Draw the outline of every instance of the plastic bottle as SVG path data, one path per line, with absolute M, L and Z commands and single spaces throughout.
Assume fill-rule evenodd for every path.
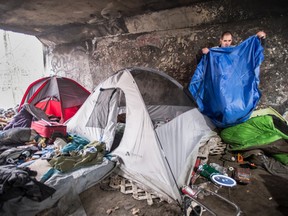
M 224 175 L 227 174 L 227 168 L 224 167 L 219 165 L 220 164 L 214 163 L 210 163 L 209 165 L 219 172 Z
M 219 174 L 220 172 L 211 166 L 207 164 L 204 164 L 199 166 L 200 175 L 208 179 L 212 178 L 210 177 L 216 174 Z

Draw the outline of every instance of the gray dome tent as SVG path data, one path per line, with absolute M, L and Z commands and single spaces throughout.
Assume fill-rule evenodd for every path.
M 162 72 L 147 68 L 135 67 L 121 70 L 98 85 L 79 110 L 70 120 L 67 124 L 67 128 L 68 132 L 78 134 L 87 138 L 91 141 L 97 140 L 105 142 L 107 150 L 110 151 L 115 137 L 117 125 L 117 116 L 122 113 L 126 114 L 125 129 L 122 138 L 118 146 L 110 153 L 121 158 L 121 163 L 119 167 L 121 175 L 138 183 L 145 189 L 154 193 L 168 201 L 175 200 L 181 201 L 180 187 L 188 184 L 197 155 L 200 143 L 208 141 L 210 137 L 217 134 L 211 130 L 214 127 L 209 120 L 199 112 L 192 102 L 184 92 L 182 86 L 174 79 Z

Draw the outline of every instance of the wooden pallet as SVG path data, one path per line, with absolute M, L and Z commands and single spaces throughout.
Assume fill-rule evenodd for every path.
M 110 180 L 109 186 L 115 188 L 120 188 L 120 192 L 121 192 L 124 194 L 132 194 L 132 197 L 137 200 L 147 200 L 148 205 L 152 205 L 154 201 L 152 200 L 157 199 L 159 199 L 160 198 L 156 195 L 152 193 L 147 192 L 140 188 L 130 180 L 124 178 L 120 176 L 112 176 Z

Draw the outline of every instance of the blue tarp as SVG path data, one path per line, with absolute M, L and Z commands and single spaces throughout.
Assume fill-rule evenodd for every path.
M 189 86 L 189 90 L 193 96 L 201 112 L 209 117 L 217 127 L 223 128 L 241 123 L 247 120 L 256 106 L 262 94 L 258 88 L 259 82 L 260 65 L 264 59 L 263 48 L 261 45 L 260 40 L 257 36 L 252 36 L 247 39 L 237 46 L 221 48 L 211 48 L 209 53 L 203 56 L 194 73 Z

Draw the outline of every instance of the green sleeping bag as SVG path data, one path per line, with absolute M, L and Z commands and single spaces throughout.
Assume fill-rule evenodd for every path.
M 230 144 L 232 150 L 242 150 L 251 149 L 252 147 L 256 148 L 276 141 L 281 139 L 288 140 L 288 135 L 284 133 L 275 127 L 272 116 L 270 115 L 265 115 L 263 116 L 257 116 L 250 119 L 243 123 L 222 130 L 220 136 L 224 142 Z M 287 154 L 275 154 L 275 159 L 285 164 L 288 164 Z M 287 125 L 285 121 L 286 127 Z

